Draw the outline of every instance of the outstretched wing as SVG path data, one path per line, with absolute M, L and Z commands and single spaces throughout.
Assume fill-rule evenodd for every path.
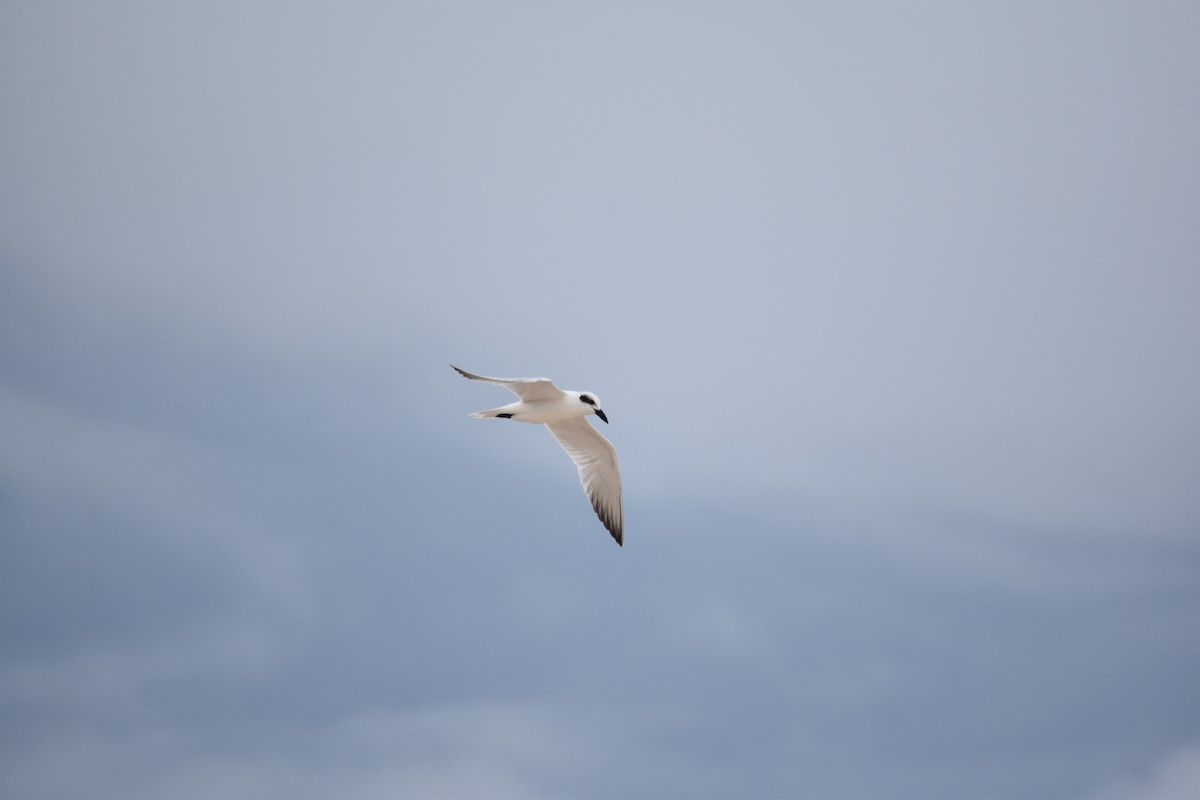
M 487 382 L 502 386 L 510 390 L 523 401 L 551 400 L 560 398 L 564 393 L 553 384 L 551 380 L 544 378 L 495 378 L 476 375 L 451 365 L 458 373 L 469 379 Z
M 583 416 L 566 421 L 545 424 L 577 466 L 581 483 L 598 517 L 619 545 L 623 545 L 623 513 L 619 464 L 615 447 L 592 425 Z

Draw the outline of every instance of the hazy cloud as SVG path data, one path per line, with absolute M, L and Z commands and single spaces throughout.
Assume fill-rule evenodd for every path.
M 24 797 L 505 797 L 1172 798 L 1194 785 L 1200 597 L 1198 372 L 1200 273 L 1196 12 L 1167 6 L 813 7 L 349 5 L 326 11 L 276 3 L 183 5 L 11 3 L 0 35 L 0 521 L 0 794 Z M 588 509 L 569 462 L 546 432 L 467 419 L 502 395 L 454 376 L 448 363 L 490 374 L 540 374 L 604 397 L 624 469 L 628 546 L 615 549 Z

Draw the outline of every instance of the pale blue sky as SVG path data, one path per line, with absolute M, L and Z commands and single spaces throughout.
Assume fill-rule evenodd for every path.
M 7 2 L 0 21 L 0 795 L 29 798 L 752 797 L 1157 800 L 1200 793 L 1200 368 L 1200 91 L 1200 10 L 1183 3 L 652 4 Z M 567 458 L 544 431 L 465 416 L 506 400 L 503 391 L 461 380 L 448 363 L 485 374 L 539 375 L 603 397 L 625 474 L 626 547 L 618 550 L 591 513 Z

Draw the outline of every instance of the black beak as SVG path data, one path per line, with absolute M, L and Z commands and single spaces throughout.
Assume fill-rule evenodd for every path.
M 595 409 L 595 414 L 607 424 L 608 420 L 606 415 L 602 409 Z

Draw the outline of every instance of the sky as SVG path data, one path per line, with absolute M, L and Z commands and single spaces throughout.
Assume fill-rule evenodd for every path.
M 0 10 L 0 798 L 818 798 L 834 800 L 1177 800 L 1200 796 L 1200 156 L 1200 8 L 1191 3 L 531 3 L 5 2 Z M 624 471 L 625 546 L 618 549 L 590 510 L 569 460 L 546 432 L 467 415 L 510 401 L 503 389 L 462 380 L 449 364 L 486 375 L 542 376 L 601 397 Z

